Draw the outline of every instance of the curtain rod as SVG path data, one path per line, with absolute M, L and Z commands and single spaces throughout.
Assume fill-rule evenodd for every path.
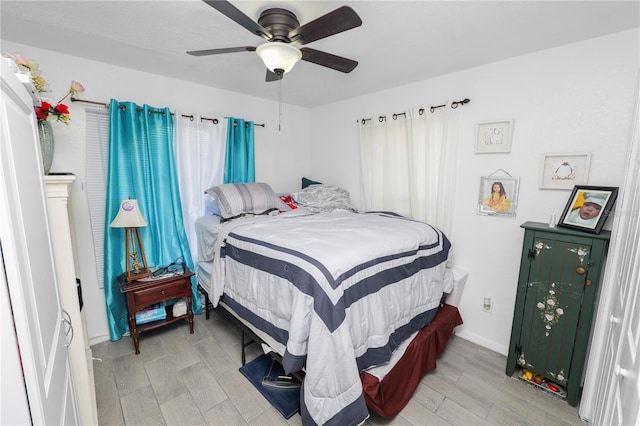
M 103 102 L 99 102 L 90 100 L 79 99 L 72 96 L 70 99 L 73 102 L 79 102 L 103 106 L 109 108 L 109 104 Z M 202 117 L 199 119 L 203 120 L 212 121 L 214 124 L 218 124 L 218 118 L 212 118 Z M 187 118 L 194 119 L 194 115 L 189 115 L 181 114 L 182 117 Z M 260 124 L 254 123 L 254 126 L 265 127 L 267 126 L 263 123 Z M 125 108 L 122 104 L 120 108 L 124 109 Z M 159 113 L 162 111 L 153 111 Z
M 458 107 L 459 105 L 463 105 L 469 103 L 470 99 L 466 98 L 460 101 L 453 101 L 451 104 L 451 108 L 454 109 Z M 438 108 L 446 107 L 446 103 L 441 105 L 433 106 L 430 107 L 430 112 L 432 113 Z M 395 120 L 400 116 L 406 116 L 406 112 L 400 113 L 394 113 L 391 117 Z M 381 122 L 386 120 L 386 116 L 379 116 L 377 121 Z M 418 111 L 420 115 L 424 114 L 425 110 L 424 108 L 420 108 Z M 364 118 L 360 121 L 364 124 L 372 118 Z

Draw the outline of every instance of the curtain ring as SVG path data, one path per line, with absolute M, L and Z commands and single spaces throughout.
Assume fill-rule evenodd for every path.
M 418 110 L 419 114 L 420 115 L 424 115 L 425 110 L 423 109 L 425 108 L 421 108 Z
M 398 116 L 398 115 L 394 113 L 392 116 L 393 120 L 396 120 Z
M 194 118 L 194 117 L 192 114 L 190 117 L 190 121 L 193 122 Z
M 236 121 L 234 121 L 234 127 L 237 127 L 238 126 L 238 122 Z
M 386 121 L 386 116 L 379 116 L 378 121 L 379 119 L 379 123 L 380 122 Z
M 219 119 L 215 118 L 212 120 L 214 124 L 218 124 L 218 120 Z
M 430 107 L 430 112 L 433 113 L 435 112 L 435 107 L 433 106 Z
M 453 109 L 456 109 L 457 108 L 459 103 L 455 101 L 451 104 L 451 108 Z
M 245 128 L 249 128 L 249 123 L 247 122 L 245 122 Z

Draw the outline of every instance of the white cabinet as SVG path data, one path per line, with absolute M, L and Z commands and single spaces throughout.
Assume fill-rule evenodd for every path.
M 68 201 L 71 185 L 76 178 L 71 175 L 47 175 L 45 179 L 47 199 L 47 206 L 57 279 L 62 307 L 68 316 L 72 327 L 72 336 L 68 347 L 71 372 L 76 394 L 76 399 L 81 425 L 97 425 L 97 409 L 95 391 L 92 352 L 89 343 L 86 328 L 86 320 L 84 310 L 80 308 L 78 287 L 76 283 L 76 272 L 72 228 L 69 211 Z

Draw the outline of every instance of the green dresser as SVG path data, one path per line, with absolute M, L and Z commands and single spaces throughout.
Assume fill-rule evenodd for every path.
M 608 230 L 596 235 L 562 228 L 549 228 L 546 223 L 526 222 L 520 226 L 525 230 L 510 343 L 508 350 L 506 374 L 511 376 L 517 368 L 523 368 L 544 377 L 543 389 L 561 389 L 555 393 L 565 397 L 571 406 L 576 406 L 580 396 L 583 370 L 600 281 L 610 235 Z

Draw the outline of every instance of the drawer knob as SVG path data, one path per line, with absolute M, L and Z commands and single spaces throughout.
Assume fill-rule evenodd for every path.
M 576 268 L 576 273 L 580 275 L 582 275 L 586 272 L 585 268 L 581 267 L 577 267 L 579 268 Z
M 162 290 L 161 293 L 163 295 L 165 295 L 165 290 Z

